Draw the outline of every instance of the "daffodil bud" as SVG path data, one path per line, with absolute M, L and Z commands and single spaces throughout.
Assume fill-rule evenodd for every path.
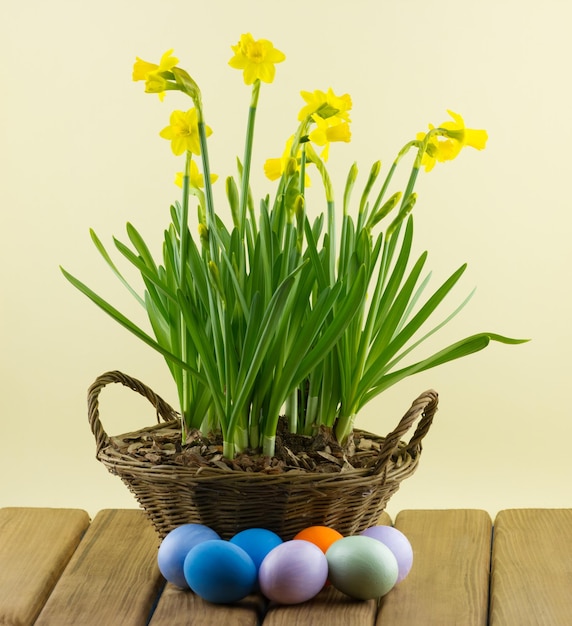
M 165 92 L 168 87 L 167 82 L 160 73 L 154 72 L 150 72 L 147 76 L 145 84 L 145 93 L 154 93 L 159 94 Z
M 396 217 L 386 230 L 386 239 L 390 238 L 393 233 L 394 233 L 404 220 L 411 212 L 416 202 L 417 197 L 417 193 L 411 193 L 402 207 Z
M 209 274 L 211 278 L 212 282 L 219 294 L 223 302 L 225 301 L 225 296 L 220 274 L 219 270 L 215 263 L 211 259 L 208 263 Z
M 297 159 L 293 157 L 289 157 L 285 163 L 284 174 L 287 178 L 293 175 L 297 172 L 298 166 Z
M 374 162 L 371 168 L 370 173 L 370 179 L 376 179 L 379 174 L 381 170 L 381 161 L 377 160 L 379 161 Z
M 358 173 L 358 169 L 357 164 L 355 161 L 350 168 L 348 174 L 344 191 L 343 204 L 343 209 L 344 215 L 347 215 L 349 207 L 350 202 L 350 198 Z
M 185 70 L 174 66 L 171 71 L 179 89 L 191 97 L 195 105 L 202 115 L 202 98 L 200 90 L 197 84 Z
M 357 178 L 358 172 L 358 167 L 356 162 L 354 162 L 350 168 L 347 179 L 346 185 L 351 184 L 352 186 L 355 182 Z
M 370 170 L 370 173 L 360 201 L 359 213 L 362 214 L 366 211 L 367 201 L 370 192 L 380 172 L 381 168 L 381 163 L 378 159 L 378 161 L 374 162 Z
M 207 226 L 203 223 L 199 223 L 198 227 L 199 237 L 202 245 L 207 251 L 209 247 L 209 232 Z
M 295 215 L 298 222 L 304 219 L 305 211 L 305 201 L 304 196 L 298 195 L 295 200 L 293 210 L 294 215 Z
M 232 217 L 233 225 L 238 228 L 240 223 L 239 216 L 239 195 L 236 183 L 233 177 L 229 176 L 226 180 L 226 192 L 229 203 L 230 208 Z
M 368 225 L 370 229 L 376 225 L 388 215 L 398 204 L 402 197 L 402 192 L 398 191 L 391 196 L 378 211 L 371 216 L 370 221 Z

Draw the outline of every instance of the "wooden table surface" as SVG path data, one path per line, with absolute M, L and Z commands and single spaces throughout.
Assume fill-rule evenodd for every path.
M 210 626 L 291 626 L 297 624 L 337 626 L 413 626 L 483 625 L 502 626 L 570 626 L 572 622 L 572 509 L 529 509 L 501 511 L 493 522 L 487 513 L 477 510 L 405 510 L 392 521 L 411 540 L 415 560 L 410 575 L 379 601 L 355 601 L 328 587 L 310 602 L 282 607 L 267 603 L 261 596 L 253 595 L 234 605 L 211 605 L 191 593 L 166 584 L 155 565 L 159 539 L 144 514 L 136 509 L 100 511 L 93 520 L 82 510 L 34 508 L 1 508 L 0 513 L 0 626 L 91 626 L 138 625 L 163 626 L 191 625 Z M 387 515 L 379 522 L 392 523 Z

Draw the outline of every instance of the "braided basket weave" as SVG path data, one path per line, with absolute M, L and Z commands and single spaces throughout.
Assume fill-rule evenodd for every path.
M 393 431 L 384 438 L 357 430 L 353 436 L 365 435 L 381 445 L 374 464 L 367 468 L 356 468 L 333 473 L 322 473 L 294 470 L 275 474 L 179 465 L 158 464 L 120 452 L 102 426 L 99 415 L 99 393 L 109 383 L 119 383 L 141 394 L 155 407 L 160 423 L 137 432 L 153 435 L 153 431 L 169 425 L 177 426 L 180 418 L 176 411 L 144 384 L 116 370 L 102 375 L 89 387 L 88 400 L 89 421 L 96 441 L 96 456 L 112 474 L 118 475 L 134 495 L 152 522 L 161 538 L 178 525 L 186 523 L 201 523 L 214 529 L 225 539 L 246 528 L 263 527 L 274 531 L 286 541 L 306 526 L 325 525 L 334 528 L 344 535 L 355 534 L 376 523 L 390 498 L 398 489 L 401 482 L 415 471 L 422 448 L 421 443 L 431 425 L 438 403 L 437 392 L 430 390 L 418 397 Z M 419 418 L 419 424 L 408 443 L 400 440 Z

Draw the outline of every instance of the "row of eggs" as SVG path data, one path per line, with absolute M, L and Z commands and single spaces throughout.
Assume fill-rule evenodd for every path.
M 334 529 L 324 526 L 311 526 L 300 531 L 292 540 L 284 541 L 274 532 L 261 528 L 253 528 L 239 532 L 228 541 L 222 540 L 214 530 L 201 524 L 184 524 L 174 529 L 163 539 L 158 552 L 158 566 L 164 577 L 173 584 L 184 589 L 189 588 L 202 598 L 213 603 L 230 603 L 238 601 L 255 591 L 260 591 L 269 599 L 280 604 L 297 604 L 311 599 L 328 583 L 351 597 L 364 600 L 381 597 L 407 576 L 412 566 L 413 556 L 411 545 L 403 533 L 391 526 L 372 526 L 358 535 L 344 537 Z

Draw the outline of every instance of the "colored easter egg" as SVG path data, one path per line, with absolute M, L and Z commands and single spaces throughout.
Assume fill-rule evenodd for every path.
M 310 526 L 300 531 L 294 538 L 295 539 L 305 540 L 315 544 L 325 553 L 326 553 L 329 547 L 336 541 L 343 538 L 343 535 L 334 529 L 326 526 Z
M 238 533 L 231 538 L 230 542 L 240 547 L 246 551 L 252 559 L 257 569 L 257 571 L 265 557 L 271 550 L 282 543 L 282 539 L 275 533 L 269 530 L 261 528 L 251 528 Z
M 259 583 L 262 593 L 269 599 L 281 604 L 297 604 L 311 599 L 324 587 L 328 574 L 328 565 L 325 555 L 319 547 L 312 543 L 302 540 L 290 540 L 279 545 L 269 552 L 261 564 L 259 571 Z
M 326 553 L 329 570 L 329 579 L 332 585 L 344 593 L 354 598 L 367 600 L 381 597 L 390 591 L 396 583 L 398 575 L 398 566 L 397 561 L 391 550 L 381 542 L 370 537 L 359 535 L 346 537 L 333 543 Z
M 184 561 L 184 573 L 188 586 L 198 595 L 210 602 L 220 604 L 230 603 L 238 601 L 252 592 L 255 586 L 257 574 L 257 570 L 251 557 L 240 547 L 228 541 L 217 539 L 200 543 L 190 550 Z
M 157 556 L 159 569 L 166 580 L 179 587 L 184 588 L 189 588 L 184 575 L 183 569 L 184 561 L 189 551 L 198 544 L 207 540 L 220 539 L 219 535 L 213 530 L 206 526 L 199 524 L 184 524 L 177 527 L 165 536 L 160 545 Z
M 402 581 L 410 572 L 413 562 L 413 552 L 411 544 L 405 535 L 397 529 L 391 526 L 380 525 L 374 526 L 362 531 L 361 535 L 371 537 L 380 541 L 390 548 L 396 558 L 398 565 L 398 575 L 397 582 Z

